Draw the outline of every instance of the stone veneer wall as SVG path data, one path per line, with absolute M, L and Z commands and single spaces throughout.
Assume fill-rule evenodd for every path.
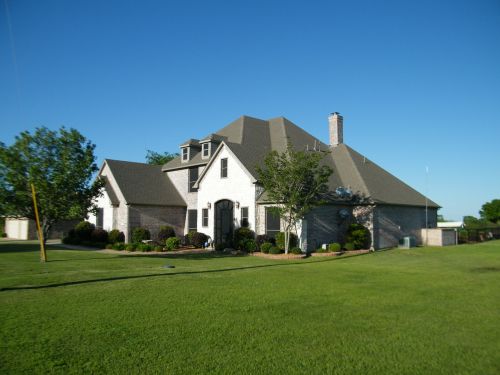
M 130 205 L 128 208 L 128 215 L 129 231 L 127 238 L 129 242 L 131 233 L 135 227 L 142 227 L 146 228 L 150 231 L 152 239 L 155 239 L 158 233 L 160 227 L 168 225 L 174 228 L 176 235 L 181 236 L 184 232 L 184 226 L 186 219 L 186 207 L 147 206 L 143 205 Z
M 425 227 L 425 207 L 398 206 L 384 205 L 375 206 L 373 224 L 374 232 L 374 248 L 378 249 L 397 246 L 400 239 L 404 236 L 411 235 L 416 237 L 418 244 L 422 244 L 421 229 Z M 437 208 L 428 208 L 428 221 L 431 228 L 437 226 Z

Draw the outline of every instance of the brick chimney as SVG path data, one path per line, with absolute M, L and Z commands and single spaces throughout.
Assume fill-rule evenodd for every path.
M 329 124 L 330 146 L 333 147 L 337 146 L 343 143 L 343 117 L 337 112 L 333 112 L 328 117 Z

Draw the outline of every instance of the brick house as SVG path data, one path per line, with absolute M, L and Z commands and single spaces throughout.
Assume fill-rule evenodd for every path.
M 180 156 L 161 166 L 110 160 L 105 161 L 99 173 L 106 181 L 105 193 L 98 201 L 100 213 L 90 219 L 105 229 L 121 229 L 129 240 L 132 227 L 140 226 L 148 227 L 154 236 L 161 225 L 172 225 L 178 235 L 194 230 L 207 234 L 216 242 L 223 242 L 231 236 L 233 230 L 244 223 L 257 233 L 273 235 L 282 229 L 282 224 L 269 208 L 274 203 L 269 201 L 258 180 L 255 168 L 271 150 L 284 151 L 289 141 L 297 150 L 329 151 L 322 162 L 331 167 L 333 171 L 329 181 L 330 190 L 337 193 L 332 201 L 311 211 L 298 227 L 301 248 L 305 251 L 314 249 L 324 243 L 341 242 L 348 224 L 354 220 L 362 223 L 371 230 L 373 248 L 378 249 L 397 245 L 400 238 L 406 235 L 414 235 L 420 242 L 421 228 L 436 227 L 438 205 L 404 183 L 367 158 L 343 143 L 343 117 L 337 113 L 329 115 L 330 145 L 323 143 L 284 117 L 265 120 L 242 116 L 225 127 L 201 139 L 189 139 L 180 145 Z

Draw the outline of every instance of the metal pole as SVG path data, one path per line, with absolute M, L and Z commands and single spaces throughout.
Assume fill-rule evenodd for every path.
M 38 210 L 37 205 L 36 197 L 35 188 L 33 183 L 31 183 L 32 195 L 34 205 L 35 215 L 37 227 L 40 243 L 40 250 L 41 248 L 40 258 L 42 262 L 46 262 L 47 261 L 47 257 L 46 252 L 44 245 L 44 241 L 43 234 L 41 229 Z
M 427 247 L 428 243 L 428 196 L 428 175 L 429 169 L 427 165 L 426 168 L 426 185 L 425 204 L 425 219 L 426 235 L 426 239 L 425 244 Z

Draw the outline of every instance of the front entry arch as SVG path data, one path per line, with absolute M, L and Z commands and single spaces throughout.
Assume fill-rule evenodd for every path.
M 214 239 L 216 244 L 227 243 L 231 242 L 232 240 L 234 226 L 233 223 L 234 212 L 233 211 L 233 202 L 229 200 L 222 200 L 215 203 L 215 218 L 214 222 L 215 224 L 214 231 L 215 237 Z

